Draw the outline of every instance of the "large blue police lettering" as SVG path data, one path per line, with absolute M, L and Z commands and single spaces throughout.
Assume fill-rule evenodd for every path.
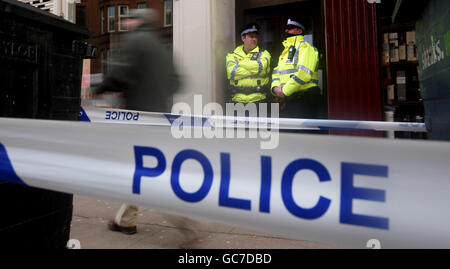
M 318 203 L 314 207 L 310 209 L 306 209 L 301 207 L 296 204 L 293 198 L 292 190 L 293 180 L 296 173 L 302 170 L 306 169 L 311 170 L 317 174 L 320 182 L 332 181 L 327 169 L 320 163 L 314 160 L 308 159 L 300 159 L 294 161 L 289 164 L 283 173 L 281 185 L 282 189 L 282 198 L 286 208 L 293 215 L 303 219 L 310 219 L 310 220 L 319 218 L 324 215 L 330 206 L 331 200 L 321 196 Z
M 163 154 L 159 149 L 150 147 L 144 147 L 134 146 L 135 155 L 135 159 L 136 165 L 135 172 L 133 178 L 133 185 L 132 189 L 134 194 L 141 194 L 141 177 L 145 176 L 148 177 L 156 177 L 160 175 L 165 171 L 166 167 L 166 162 L 165 158 Z M 157 160 L 157 164 L 155 168 L 150 168 L 144 167 L 143 162 L 143 156 L 154 156 Z
M 199 152 L 194 150 L 185 150 L 178 153 L 175 157 L 172 166 L 171 181 L 171 185 L 174 192 L 179 198 L 187 202 L 196 203 L 194 202 L 199 202 L 205 198 L 209 192 L 213 181 L 213 170 L 211 165 L 209 161 L 206 156 Z M 201 165 L 204 173 L 204 177 L 202 185 L 199 190 L 193 193 L 188 193 L 184 191 L 181 187 L 180 182 L 180 173 L 183 162 L 190 159 L 198 161 Z
M 342 163 L 341 170 L 341 199 L 340 222 L 346 224 L 356 225 L 387 230 L 389 229 L 389 219 L 387 218 L 353 214 L 352 209 L 352 203 L 353 199 L 360 199 L 381 202 L 385 202 L 385 191 L 373 189 L 361 188 L 354 187 L 353 184 L 354 175 L 363 175 L 377 177 L 388 177 L 388 167 L 386 166 L 369 165 L 350 163 Z
M 357 199 L 378 202 L 386 202 L 386 193 L 382 190 L 355 187 L 353 183 L 355 174 L 383 178 L 388 178 L 388 167 L 384 166 L 350 163 L 341 163 L 341 182 L 340 223 L 387 230 L 389 229 L 389 219 L 384 217 L 370 216 L 353 213 L 353 200 Z M 199 151 L 191 150 L 183 150 L 176 155 L 172 163 L 170 183 L 174 194 L 183 201 L 194 203 L 202 201 L 210 192 L 214 176 L 214 172 L 211 164 L 207 157 Z M 310 159 L 299 159 L 290 163 L 283 172 L 281 180 L 281 198 L 288 212 L 298 218 L 312 220 L 322 217 L 329 209 L 332 200 L 322 196 L 313 208 L 303 208 L 295 202 L 293 192 L 293 184 L 296 174 L 303 170 L 310 170 L 314 172 L 321 183 L 331 181 L 331 177 L 326 167 L 318 161 Z M 136 167 L 133 179 L 133 194 L 141 194 L 141 177 L 158 177 L 166 170 L 166 160 L 163 152 L 156 148 L 134 146 Z M 251 211 L 251 201 L 246 199 L 230 197 L 231 167 L 231 153 L 220 153 L 221 178 L 218 201 L 220 206 Z M 268 156 L 261 156 L 261 175 L 259 205 L 259 212 L 270 213 L 270 200 L 272 184 L 272 158 Z M 189 160 L 197 161 L 201 166 L 204 177 L 200 188 L 192 193 L 183 190 L 179 181 L 183 178 L 182 165 Z M 143 160 L 145 155 L 156 158 L 157 164 L 155 168 L 144 167 Z M 197 178 L 199 174 L 195 173 L 191 178 Z
M 133 116 L 134 115 L 130 112 L 129 111 L 126 115 L 126 120 L 132 120 Z
M 219 206 L 229 207 L 234 208 L 247 210 L 251 210 L 251 201 L 242 199 L 234 198 L 229 197 L 230 177 L 230 153 L 221 153 L 221 179 L 219 197 Z
M 270 213 L 270 200 L 271 188 L 272 168 L 271 157 L 266 156 L 262 156 L 261 159 L 261 182 L 260 203 L 260 209 L 259 207 L 260 212 L 269 213 Z

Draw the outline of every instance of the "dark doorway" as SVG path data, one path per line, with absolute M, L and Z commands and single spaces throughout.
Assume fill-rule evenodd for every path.
M 320 57 L 319 64 L 319 77 L 323 100 L 323 113 L 322 118 L 327 118 L 328 114 L 327 109 L 326 57 L 325 34 L 323 15 L 323 8 L 321 0 L 298 1 L 289 1 L 292 3 L 284 3 L 287 1 L 270 1 L 271 4 L 265 4 L 263 6 L 258 2 L 247 0 L 236 1 L 236 39 L 239 46 L 241 40 L 240 36 L 240 30 L 242 26 L 250 22 L 257 22 L 261 27 L 260 42 L 260 46 L 269 51 L 272 57 L 272 61 L 271 65 L 272 69 L 277 65 L 278 59 L 283 49 L 282 44 L 284 37 L 284 27 L 289 17 L 295 16 L 300 19 L 302 24 L 307 28 L 305 35 L 305 39 L 318 49 Z

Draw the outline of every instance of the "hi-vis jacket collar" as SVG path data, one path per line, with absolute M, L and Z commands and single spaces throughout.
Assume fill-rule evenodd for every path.
M 286 47 L 288 47 L 292 45 L 295 45 L 296 43 L 304 41 L 304 36 L 302 35 L 295 35 L 297 36 L 292 36 L 287 38 L 283 41 L 283 45 Z
M 244 57 L 249 54 L 258 53 L 260 52 L 260 50 L 259 46 L 256 46 L 251 52 L 247 53 L 246 53 L 244 49 L 244 45 L 241 45 L 239 46 L 235 49 L 233 53 L 234 53 L 241 57 Z

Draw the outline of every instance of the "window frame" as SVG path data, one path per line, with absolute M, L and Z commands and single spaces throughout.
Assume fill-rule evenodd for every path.
M 121 23 L 122 17 L 128 15 L 130 10 L 128 5 L 125 5 L 121 4 L 123 5 L 118 5 L 118 28 L 119 32 L 129 31 L 127 30 L 129 29 L 122 29 L 122 25 Z M 122 7 L 126 7 L 127 11 L 127 13 L 125 14 L 121 14 L 121 9 Z
M 147 3 L 145 2 L 140 2 L 142 3 L 137 3 L 137 8 L 140 9 L 146 9 L 147 7 Z M 143 5 L 145 6 L 142 6 Z
M 100 33 L 103 34 L 105 33 L 105 8 L 103 7 L 100 8 L 101 18 L 101 29 Z
M 164 27 L 169 27 L 173 26 L 173 2 L 172 0 L 165 0 L 164 3 Z M 168 24 L 167 19 L 168 12 L 169 10 L 170 12 L 171 22 L 169 23 Z M 167 9 L 167 3 L 170 1 L 170 2 L 171 7 L 170 9 L 171 10 Z
M 76 5 L 74 0 L 68 0 L 67 3 L 67 20 L 68 20 L 73 23 L 76 24 Z
M 115 32 L 116 16 L 116 9 L 115 5 L 112 5 L 107 7 L 107 32 L 110 33 Z M 114 9 L 113 16 L 111 16 L 110 12 L 112 7 L 113 11 Z M 112 31 L 111 28 L 111 18 L 113 18 Z

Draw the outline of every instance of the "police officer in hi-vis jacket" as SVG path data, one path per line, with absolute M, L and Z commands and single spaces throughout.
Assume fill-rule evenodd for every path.
M 266 102 L 270 87 L 270 67 L 271 55 L 267 50 L 261 49 L 258 45 L 259 32 L 260 28 L 258 24 L 254 23 L 250 23 L 243 28 L 241 32 L 241 39 L 243 44 L 239 46 L 232 52 L 227 55 L 226 60 L 227 77 L 229 82 L 229 88 L 231 92 L 231 100 L 236 103 L 262 103 Z
M 271 88 L 272 94 L 281 99 L 285 106 L 285 110 L 280 112 L 281 117 L 300 118 L 318 118 L 320 111 L 320 102 L 321 98 L 318 78 L 318 70 L 319 58 L 317 49 L 304 40 L 305 27 L 300 23 L 298 19 L 288 19 L 285 29 L 286 38 L 283 42 L 284 49 L 279 58 L 278 63 L 272 73 L 272 81 Z

